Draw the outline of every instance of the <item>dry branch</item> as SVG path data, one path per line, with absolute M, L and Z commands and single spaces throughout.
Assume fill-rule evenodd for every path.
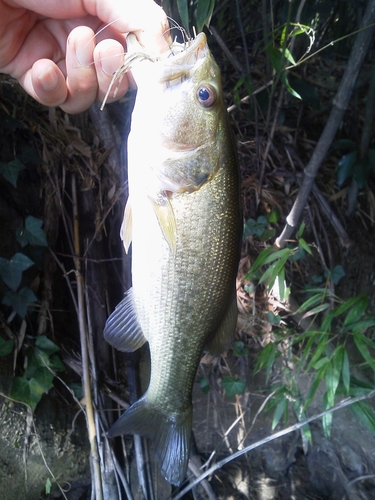
M 254 449 L 259 447 L 302 428 L 307 424 L 321 418 L 327 414 L 333 412 L 364 400 L 367 400 L 375 397 L 375 389 L 366 394 L 353 398 L 345 399 L 335 406 L 318 414 L 304 420 L 286 428 L 269 436 L 238 451 L 218 462 L 213 466 L 204 472 L 200 477 L 193 481 L 175 496 L 171 498 L 174 500 L 179 500 L 183 498 L 185 494 L 207 477 L 211 475 L 228 463 L 253 450 Z

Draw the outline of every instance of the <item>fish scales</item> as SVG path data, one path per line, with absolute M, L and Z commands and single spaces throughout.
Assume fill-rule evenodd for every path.
M 239 180 L 234 141 L 222 97 L 219 71 L 208 49 L 205 36 L 201 34 L 188 46 L 173 45 L 178 55 L 154 62 L 149 54 L 133 71 L 138 88 L 128 145 L 129 199 L 125 212 L 122 234 L 126 248 L 132 243 L 132 288 L 108 319 L 104 333 L 106 340 L 122 351 L 133 351 L 148 340 L 151 359 L 151 372 L 149 386 L 145 394 L 125 412 L 109 431 L 110 437 L 122 434 L 139 434 L 152 439 L 163 475 L 170 483 L 179 485 L 185 477 L 189 454 L 192 419 L 192 386 L 204 348 L 216 353 L 224 349 L 234 332 L 236 321 L 235 282 L 239 255 L 241 228 L 239 200 Z M 142 144 L 143 136 L 149 137 L 149 146 Z M 133 39 L 134 51 L 143 52 Z M 144 108 L 149 110 L 149 116 L 141 116 Z M 150 79 L 148 88 L 142 85 Z

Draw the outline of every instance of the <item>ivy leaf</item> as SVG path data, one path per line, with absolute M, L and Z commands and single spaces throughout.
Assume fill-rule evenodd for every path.
M 71 383 L 70 385 L 69 383 L 69 387 L 74 393 L 75 397 L 79 400 L 81 400 L 83 397 L 83 391 L 82 384 L 78 383 Z
M 0 257 L 0 275 L 2 279 L 11 289 L 15 291 L 18 287 L 21 281 L 23 271 L 27 269 L 33 265 L 33 261 L 23 254 L 21 253 L 17 253 L 9 260 Z
M 23 378 L 28 380 L 35 379 L 39 385 L 43 390 L 46 394 L 53 386 L 54 374 L 46 367 L 37 366 L 32 360 L 29 365 L 25 371 Z
M 14 345 L 15 341 L 13 339 L 7 340 L 6 340 L 1 337 L 0 338 L 0 356 L 6 356 L 12 352 Z
M 51 355 L 59 351 L 60 349 L 58 346 L 45 336 L 40 336 L 36 339 L 35 343 L 35 347 L 36 347 L 40 350 L 44 351 L 46 354 Z
M 36 218 L 32 216 L 28 216 L 25 220 L 25 227 L 17 230 L 16 234 L 18 242 L 24 247 L 28 244 L 35 246 L 48 246 L 46 239 L 46 235 L 44 231 L 41 227 L 44 222 L 40 219 Z
M 17 182 L 18 176 L 20 171 L 24 170 L 26 168 L 24 164 L 16 158 L 8 163 L 0 162 L 0 174 L 2 174 L 7 181 L 11 183 L 15 187 L 17 187 Z
M 264 216 L 258 216 L 257 220 L 250 218 L 246 221 L 244 228 L 244 232 L 243 237 L 244 239 L 251 235 L 261 236 L 264 232 L 268 225 L 268 221 L 266 217 Z
M 38 299 L 29 287 L 24 287 L 18 292 L 10 291 L 6 292 L 3 298 L 2 303 L 6 305 L 11 306 L 14 310 L 21 318 L 25 317 L 27 310 L 27 306 L 32 303 L 37 302 Z
M 221 386 L 225 389 L 226 397 L 232 397 L 236 395 L 243 394 L 245 391 L 246 385 L 244 381 L 239 379 L 234 379 L 233 377 L 227 376 L 221 382 Z
M 249 351 L 245 346 L 244 342 L 240 341 L 235 341 L 233 345 L 233 355 L 238 357 L 247 356 L 249 352 Z
M 39 402 L 41 398 L 44 393 L 44 390 L 35 378 L 29 380 L 23 377 L 14 377 L 11 392 L 11 397 L 17 401 L 21 401 L 27 404 L 34 410 L 36 406 Z
M 327 272 L 324 273 L 325 277 L 329 277 L 329 278 L 333 283 L 337 285 L 339 282 L 346 274 L 342 266 L 340 265 L 336 265 L 332 270 L 327 273 Z
M 352 152 L 347 154 L 342 157 L 338 163 L 337 174 L 337 181 L 339 188 L 344 183 L 346 179 L 353 175 L 355 166 L 357 159 L 357 151 Z
M 207 378 L 205 377 L 200 377 L 199 380 L 199 385 L 203 393 L 207 394 L 210 390 L 210 386 Z

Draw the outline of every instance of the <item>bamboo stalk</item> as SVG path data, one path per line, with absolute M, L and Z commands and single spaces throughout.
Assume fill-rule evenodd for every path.
M 375 0 L 369 0 L 366 9 L 361 25 L 361 29 L 358 34 L 354 44 L 342 79 L 337 93 L 333 102 L 333 108 L 326 125 L 310 160 L 304 171 L 305 176 L 300 190 L 292 208 L 286 220 L 286 224 L 281 234 L 277 239 L 275 243 L 278 248 L 284 247 L 286 243 L 291 237 L 299 222 L 303 210 L 306 204 L 314 182 L 315 178 L 333 140 L 345 112 L 347 108 L 361 67 L 369 46 L 373 38 L 375 17 Z
M 97 437 L 90 380 L 90 370 L 88 353 L 87 332 L 87 325 L 85 312 L 84 285 L 84 279 L 81 272 L 80 251 L 79 223 L 78 214 L 77 192 L 76 179 L 75 174 L 72 174 L 72 191 L 73 213 L 74 257 L 75 272 L 77 283 L 78 313 L 78 318 L 80 337 L 82 364 L 82 382 L 86 408 L 85 412 L 89 438 L 91 467 L 93 476 L 92 480 L 93 482 L 92 493 L 95 494 L 95 500 L 103 500 L 101 474 L 97 441 Z

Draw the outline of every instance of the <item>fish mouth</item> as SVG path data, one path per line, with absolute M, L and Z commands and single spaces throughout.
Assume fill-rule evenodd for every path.
M 154 64 L 153 73 L 159 83 L 164 83 L 172 85 L 181 81 L 188 77 L 191 71 L 195 70 L 198 64 L 202 62 L 209 51 L 205 33 L 199 33 L 195 38 L 182 43 L 176 41 L 164 52 L 160 56 L 155 56 L 146 50 L 139 42 L 134 34 L 130 33 L 127 37 L 127 43 L 128 51 L 126 56 L 132 59 L 132 66 L 138 61 L 140 62 L 146 60 L 150 61 Z

